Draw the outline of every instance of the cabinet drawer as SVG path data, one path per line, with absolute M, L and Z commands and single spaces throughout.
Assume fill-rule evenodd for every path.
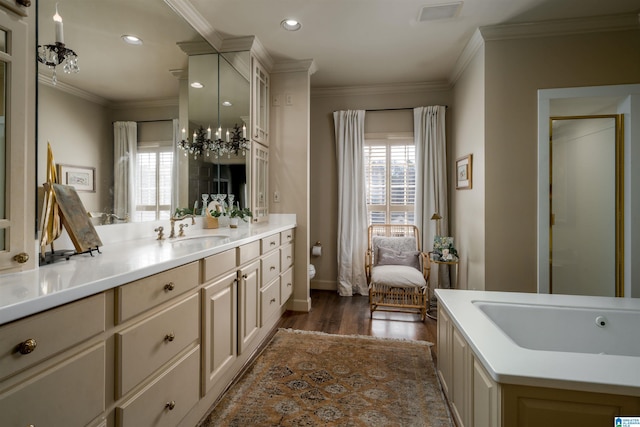
M 185 292 L 194 288 L 199 284 L 198 269 L 198 263 L 195 262 L 160 273 L 132 282 L 118 288 L 117 293 L 117 322 L 121 323 L 151 308 L 169 300 Z
M 0 380 L 5 378 L 72 347 L 81 342 L 105 330 L 105 297 L 103 293 L 87 298 L 38 314 L 4 325 L 0 329 Z M 36 344 L 32 352 L 25 354 L 20 353 L 19 346 L 29 340 Z
M 184 356 L 152 382 L 141 393 L 136 393 L 133 397 L 116 408 L 117 425 L 121 427 L 140 426 L 175 427 L 197 402 L 199 397 L 198 375 L 199 371 L 199 348 L 196 347 Z
M 294 230 L 296 229 L 290 229 L 284 231 L 280 233 L 280 238 L 281 244 L 284 244 L 289 242 L 293 242 L 295 237 Z
M 280 264 L 281 271 L 283 271 L 290 267 L 293 263 L 293 244 L 288 244 L 280 248 L 281 257 Z
M 230 249 L 228 250 L 208 257 L 203 260 L 203 283 L 206 283 L 216 278 L 226 272 L 236 267 L 236 249 Z
M 284 304 L 289 298 L 293 292 L 293 268 L 290 268 L 282 274 L 280 278 L 280 305 Z
M 261 267 L 262 287 L 268 284 L 280 274 L 280 255 L 279 250 L 273 253 L 264 257 L 261 261 Z
M 105 345 L 101 343 L 80 353 L 16 386 L 0 397 L 0 416 L 3 426 L 17 427 L 30 426 L 85 426 L 105 410 Z
M 280 280 L 276 280 L 271 283 L 265 288 L 261 290 L 261 326 L 265 324 L 268 319 L 275 313 L 279 310 L 280 306 L 279 296 L 280 296 Z
M 260 242 L 259 240 L 237 247 L 238 263 L 237 261 L 238 266 L 246 263 L 260 256 Z
M 261 254 L 265 254 L 279 247 L 280 243 L 280 233 L 278 233 L 261 239 Z
M 199 338 L 199 305 L 198 294 L 194 294 L 183 301 L 160 312 L 155 315 L 116 334 L 117 354 L 116 365 L 118 369 L 117 378 L 117 386 L 118 396 L 122 396 L 161 366 L 175 356 L 188 345 Z

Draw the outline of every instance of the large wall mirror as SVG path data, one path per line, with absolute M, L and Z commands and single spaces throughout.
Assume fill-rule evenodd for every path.
M 160 0 L 104 0 L 97 2 L 82 0 L 42 0 L 38 2 L 38 45 L 55 44 L 59 29 L 53 21 L 56 9 L 61 17 L 65 47 L 77 53 L 79 72 L 66 74 L 62 63 L 54 69 L 39 63 L 37 140 L 38 148 L 37 182 L 39 189 L 46 180 L 47 142 L 51 145 L 61 182 L 76 185 L 85 208 L 95 217 L 96 224 L 163 219 L 167 219 L 178 208 L 193 208 L 204 194 L 231 193 L 244 206 L 248 206 L 249 196 L 248 180 L 250 155 L 213 155 L 194 158 L 178 148 L 176 143 L 183 137 L 182 128 L 189 135 L 199 128 L 228 129 L 248 123 L 250 95 L 247 71 L 248 52 L 219 54 L 202 39 L 195 30 Z M 139 36 L 141 43 L 128 44 L 124 36 Z M 132 156 L 119 154 L 122 143 Z M 203 86 L 197 89 L 189 85 L 198 80 Z M 134 147 L 129 147 L 131 134 L 135 136 Z

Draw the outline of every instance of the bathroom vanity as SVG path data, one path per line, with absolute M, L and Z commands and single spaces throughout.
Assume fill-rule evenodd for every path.
M 295 216 L 281 215 L 259 224 L 245 224 L 236 229 L 223 228 L 214 230 L 190 229 L 188 236 L 159 241 L 152 237 L 106 244 L 100 254 L 75 256 L 68 260 L 27 272 L 1 276 L 0 293 L 0 410 L 4 426 L 50 425 L 63 426 L 194 426 L 229 385 L 262 342 L 266 340 L 285 309 L 294 287 L 293 279 Z
M 640 301 L 634 299 L 438 289 L 436 293 L 438 298 L 437 372 L 457 425 L 466 427 L 563 426 L 571 425 L 592 426 L 613 425 L 614 416 L 637 416 L 640 412 L 640 372 L 638 368 L 640 349 L 637 345 L 637 324 L 640 314 Z

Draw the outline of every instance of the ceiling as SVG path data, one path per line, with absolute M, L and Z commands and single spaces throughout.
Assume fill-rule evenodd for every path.
M 640 0 L 465 0 L 456 18 L 418 23 L 421 7 L 451 2 L 446 0 L 171 0 L 182 3 L 205 19 L 221 38 L 255 35 L 275 61 L 314 59 L 318 70 L 311 78 L 312 87 L 317 88 L 406 83 L 441 83 L 450 79 L 459 56 L 477 28 L 485 26 L 640 12 Z M 138 101 L 176 97 L 178 92 L 178 80 L 170 70 L 186 69 L 187 58 L 176 42 L 199 40 L 199 35 L 161 0 L 57 0 L 60 14 L 63 18 L 66 45 L 78 53 L 80 72 L 71 76 L 58 73 L 60 83 L 81 89 L 110 102 Z M 38 1 L 39 15 L 39 44 L 53 42 L 54 32 L 52 17 L 55 12 L 55 0 Z M 284 18 L 296 18 L 303 24 L 298 32 L 288 32 L 279 26 Z M 121 34 L 136 34 L 144 40 L 144 46 L 127 46 L 120 39 Z M 41 65 L 40 72 L 48 76 L 52 73 Z
M 465 0 L 457 17 L 443 21 L 417 22 L 422 6 L 451 3 L 456 0 L 201 0 L 189 1 L 215 30 L 227 36 L 256 35 L 275 60 L 291 60 L 314 59 L 318 69 L 311 79 L 311 87 L 327 87 L 447 81 L 452 74 L 455 63 L 476 29 L 483 26 L 627 13 L 640 11 L 640 0 Z M 287 32 L 279 26 L 284 18 L 295 18 L 301 22 L 302 28 L 296 32 Z

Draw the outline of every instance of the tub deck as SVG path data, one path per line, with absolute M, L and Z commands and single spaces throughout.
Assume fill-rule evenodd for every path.
M 640 396 L 640 357 L 632 355 L 640 351 L 640 342 L 638 338 L 640 307 L 640 299 L 498 292 L 471 291 L 450 289 L 437 289 L 436 293 L 440 307 L 447 312 L 451 320 L 463 335 L 492 379 L 498 383 L 616 394 L 631 396 Z M 561 328 L 557 325 L 567 325 L 576 320 L 569 317 L 570 311 L 583 313 L 584 317 L 579 323 L 585 323 L 585 329 L 592 330 L 596 335 L 577 333 L 571 334 L 572 327 Z M 611 321 L 617 325 L 615 339 L 611 342 L 607 337 L 605 352 L 602 342 L 596 345 L 593 337 L 610 331 Z M 621 312 L 628 312 L 628 324 L 623 327 L 619 326 L 621 317 L 616 315 Z M 600 329 L 595 323 L 597 317 L 604 314 L 608 324 Z M 591 352 L 589 343 L 593 339 L 595 348 Z M 573 339 L 575 346 L 570 346 Z

